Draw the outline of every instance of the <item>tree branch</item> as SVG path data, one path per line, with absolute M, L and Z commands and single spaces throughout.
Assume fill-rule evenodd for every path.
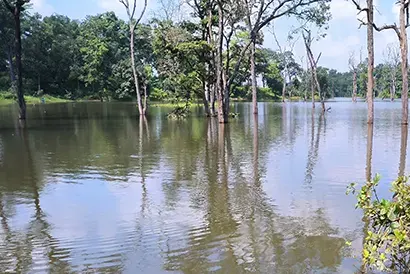
M 136 28 L 136 27 L 140 22 L 145 13 L 147 6 L 147 0 L 144 0 L 144 5 L 143 10 L 142 10 L 140 15 L 138 19 L 134 24 L 134 28 Z M 135 14 L 136 4 L 136 0 L 134 0 L 134 12 Z
M 233 73 L 232 73 L 228 83 L 229 88 L 230 87 L 235 79 L 235 77 L 237 73 L 239 70 L 241 64 L 246 52 L 251 44 L 252 42 L 252 40 L 250 40 L 245 46 L 242 50 L 239 56 L 239 59 L 235 65 L 235 67 Z
M 401 35 L 400 31 L 395 23 L 394 24 L 386 25 L 379 27 L 373 22 L 371 22 L 372 25 L 375 30 L 379 32 L 384 31 L 382 30 L 392 29 L 394 30 L 399 38 L 400 39 L 401 37 Z M 361 8 L 361 7 L 357 1 L 358 0 L 351 0 L 354 5 L 355 5 L 357 10 L 359 11 L 358 14 L 364 11 L 367 15 L 367 18 L 369 18 L 368 11 L 369 11 L 368 7 L 364 8 Z M 361 25 L 368 25 L 369 21 L 365 22 L 362 20 L 358 19 L 358 20 L 361 24 L 359 27 L 360 29 Z

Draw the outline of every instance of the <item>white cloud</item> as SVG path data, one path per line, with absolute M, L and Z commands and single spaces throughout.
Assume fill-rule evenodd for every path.
M 98 3 L 99 7 L 105 11 L 112 11 L 116 13 L 117 14 L 121 14 L 121 15 L 125 13 L 125 7 L 118 1 L 120 0 L 98 0 Z
M 98 7 L 104 11 L 111 11 L 115 12 L 118 16 L 123 17 L 127 16 L 126 15 L 126 11 L 124 5 L 118 0 L 96 0 Z M 142 10 L 144 5 L 144 1 L 142 0 L 137 0 L 137 4 L 136 15 L 134 16 L 138 17 L 140 14 Z M 133 0 L 129 0 L 131 7 L 133 4 Z M 148 0 L 148 2 L 147 7 L 150 8 L 150 2 L 152 2 Z
M 347 18 L 351 19 L 356 17 L 357 11 L 355 7 L 350 1 L 342 0 L 335 0 L 331 2 L 330 7 L 330 11 L 332 15 L 332 19 L 337 20 L 345 19 Z
M 44 16 L 48 16 L 54 13 L 55 11 L 53 7 L 53 6 L 48 3 L 47 4 L 47 0 L 33 0 L 30 2 L 34 5 L 33 6 L 34 11 L 39 13 Z

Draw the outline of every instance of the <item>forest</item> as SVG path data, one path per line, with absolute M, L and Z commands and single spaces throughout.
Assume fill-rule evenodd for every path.
M 121 19 L 113 12 L 89 16 L 82 20 L 73 20 L 65 16 L 56 14 L 46 17 L 33 12 L 28 1 L 22 1 L 21 22 L 21 42 L 22 90 L 26 95 L 39 96 L 49 95 L 72 100 L 79 99 L 109 101 L 116 100 L 127 101 L 136 100 L 138 95 L 148 102 L 180 102 L 203 101 L 211 115 L 215 114 L 214 105 L 218 95 L 215 86 L 219 85 L 215 72 L 220 61 L 222 75 L 221 84 L 225 81 L 228 88 L 229 97 L 235 100 L 251 100 L 254 96 L 258 101 L 294 99 L 306 100 L 312 97 L 311 68 L 295 57 L 291 49 L 297 37 L 306 32 L 306 28 L 293 31 L 286 43 L 280 44 L 274 33 L 262 31 L 262 27 L 269 28 L 269 24 L 281 16 L 296 16 L 303 26 L 309 25 L 311 30 L 322 29 L 321 36 L 326 30 L 326 22 L 331 19 L 326 0 L 317 0 L 308 5 L 306 0 L 294 5 L 292 1 L 281 10 L 275 10 L 265 3 L 264 13 L 273 15 L 273 20 L 264 14 L 256 18 L 246 17 L 247 9 L 233 1 L 224 1 L 221 7 L 216 1 L 194 0 L 188 2 L 190 19 L 174 20 L 169 13 L 149 18 L 144 18 L 145 7 L 141 14 L 133 13 L 128 22 Z M 345 62 L 349 64 L 349 71 L 343 72 L 320 66 L 320 56 L 317 57 L 317 76 L 320 86 L 323 97 L 362 97 L 366 95 L 367 73 L 367 58 L 357 58 L 359 52 L 352 52 L 351 57 Z M 16 93 L 13 83 L 18 78 L 16 65 L 13 15 L 3 3 L 0 7 L 0 84 L 1 98 L 14 98 Z M 375 96 L 393 99 L 400 96 L 401 77 L 398 47 L 391 45 L 386 51 L 385 62 L 375 67 Z M 264 35 L 273 35 L 278 45 L 276 49 L 263 47 Z M 130 27 L 135 28 L 132 33 L 134 60 L 130 57 Z M 253 73 L 256 79 L 256 92 L 252 91 Z M 132 9 L 132 3 L 122 1 L 125 8 Z M 308 17 L 301 16 L 308 11 L 312 14 Z M 222 47 L 220 52 L 215 46 L 219 43 Z M 320 9 L 323 15 L 316 16 Z M 259 29 L 256 33 L 252 24 Z

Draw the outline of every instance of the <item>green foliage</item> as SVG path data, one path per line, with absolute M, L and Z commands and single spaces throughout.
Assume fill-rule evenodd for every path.
M 363 263 L 371 269 L 377 269 L 381 271 L 397 271 L 401 273 L 406 272 L 410 267 L 410 186 L 408 183 L 408 177 L 400 177 L 392 183 L 391 191 L 393 195 L 391 200 L 383 199 L 379 199 L 376 189 L 380 181 L 380 176 L 376 175 L 372 181 L 368 182 L 358 191 L 357 196 L 358 203 L 356 207 L 363 209 L 367 224 L 363 250 Z M 356 193 L 355 184 L 351 184 L 348 188 L 348 193 L 352 192 Z

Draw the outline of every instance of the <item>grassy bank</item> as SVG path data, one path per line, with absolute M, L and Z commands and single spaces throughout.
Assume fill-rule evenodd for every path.
M 45 95 L 41 97 L 36 97 L 27 95 L 26 97 L 25 95 L 26 104 L 40 104 L 41 102 L 41 98 L 44 98 L 45 103 L 54 103 L 69 102 L 70 100 L 60 98 L 51 96 L 52 95 Z M 15 96 L 12 94 L 8 92 L 0 92 L 0 105 L 4 105 L 16 103 Z

